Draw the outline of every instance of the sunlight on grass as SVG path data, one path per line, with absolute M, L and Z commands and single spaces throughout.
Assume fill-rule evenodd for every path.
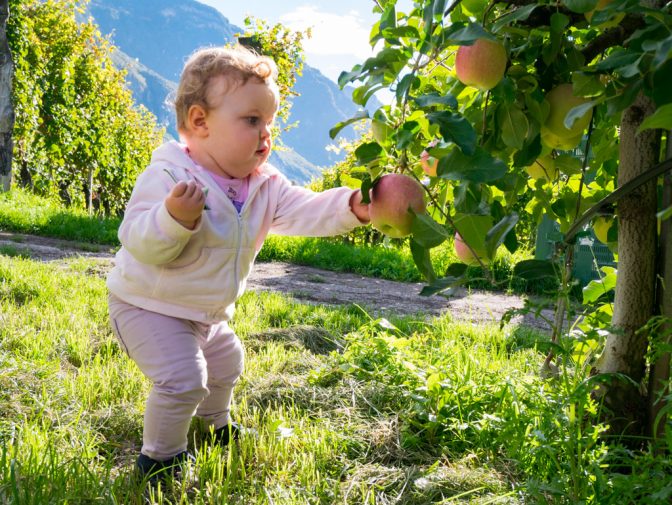
M 423 322 L 419 318 L 375 319 L 354 306 L 336 308 L 306 305 L 276 293 L 247 293 L 240 299 L 234 325 L 246 346 L 247 364 L 234 396 L 234 417 L 247 428 L 238 444 L 224 451 L 203 441 L 201 423 L 193 421 L 189 446 L 197 455 L 193 479 L 171 482 L 159 490 L 145 490 L 133 477 L 132 468 L 141 443 L 144 402 L 150 385 L 116 343 L 108 325 L 104 276 L 95 260 L 75 259 L 45 264 L 6 254 L 0 263 L 0 502 L 25 504 L 98 503 L 119 504 L 161 503 L 236 504 L 329 504 L 558 503 L 577 503 L 579 498 L 602 496 L 611 504 L 617 497 L 662 495 L 665 485 L 655 481 L 646 488 L 631 485 L 670 469 L 669 462 L 642 454 L 626 480 L 608 469 L 619 457 L 618 446 L 607 446 L 596 437 L 601 426 L 578 421 L 594 417 L 596 406 L 589 403 L 583 372 L 570 370 L 554 382 L 540 379 L 537 372 L 544 356 L 536 349 L 547 338 L 530 330 L 452 322 L 449 315 Z

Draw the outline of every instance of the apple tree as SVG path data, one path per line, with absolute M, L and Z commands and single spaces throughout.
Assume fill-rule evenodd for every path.
M 606 222 L 608 240 L 618 255 L 614 305 L 604 306 L 586 319 L 585 334 L 601 354 L 590 362 L 594 375 L 605 381 L 600 391 L 614 431 L 642 433 L 649 422 L 653 425 L 669 382 L 669 361 L 657 360 L 669 338 L 668 318 L 672 316 L 669 288 L 671 281 L 669 244 L 670 187 L 661 176 L 672 167 L 669 150 L 672 121 L 672 94 L 668 84 L 672 74 L 672 3 L 664 1 L 532 0 L 417 0 L 404 12 L 394 0 L 376 0 L 374 9 L 381 16 L 371 29 L 370 40 L 378 53 L 340 76 L 339 85 L 354 84 L 353 100 L 363 108 L 358 115 L 332 128 L 332 136 L 348 123 L 366 119 L 372 122 L 374 137 L 361 143 L 355 151 L 360 168 L 365 171 L 364 196 L 382 174 L 398 171 L 424 181 L 429 204 L 426 214 L 415 215 L 410 244 L 416 264 L 427 279 L 426 294 L 443 292 L 461 281 L 467 265 L 453 264 L 444 272 L 434 272 L 430 250 L 455 235 L 482 267 L 503 247 L 513 252 L 529 238 L 530 232 L 545 216 L 559 224 L 558 249 L 552 259 L 524 261 L 515 266 L 514 274 L 532 280 L 551 275 L 559 279 L 554 337 L 559 338 L 568 304 L 574 243 L 596 222 Z M 371 97 L 383 87 L 395 93 L 393 102 L 374 109 L 366 109 Z M 646 400 L 653 414 L 647 418 Z M 658 232 L 657 216 L 663 221 Z

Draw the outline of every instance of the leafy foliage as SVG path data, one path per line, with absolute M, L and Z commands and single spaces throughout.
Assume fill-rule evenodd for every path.
M 333 128 L 332 135 L 351 122 L 370 118 L 384 134 L 365 141 L 356 151 L 358 164 L 366 168 L 371 180 L 388 171 L 401 171 L 424 179 L 420 157 L 424 150 L 439 160 L 436 177 L 426 178 L 431 220 L 451 234 L 459 221 L 489 215 L 493 229 L 485 245 L 490 258 L 501 244 L 513 252 L 521 242 L 527 243 L 544 214 L 560 223 L 561 233 L 566 233 L 579 216 L 614 189 L 618 154 L 618 125 L 621 114 L 640 92 L 652 98 L 660 108 L 641 128 L 671 127 L 668 103 L 672 100 L 662 85 L 672 70 L 669 3 L 648 7 L 633 0 L 615 0 L 595 12 L 597 1 L 537 2 L 450 2 L 446 0 L 416 1 L 407 13 L 398 9 L 395 0 L 377 2 L 380 19 L 371 30 L 371 44 L 380 48 L 377 55 L 341 74 L 339 84 L 356 84 L 353 100 L 365 108 L 374 92 L 385 87 L 396 93 L 394 102 L 371 111 L 365 111 Z M 460 83 L 455 74 L 455 52 L 460 46 L 473 44 L 479 38 L 497 39 L 505 45 L 509 60 L 504 78 L 487 93 Z M 562 83 L 571 83 L 573 94 L 584 101 L 569 111 L 563 119 L 565 128 L 592 110 L 592 122 L 582 141 L 550 143 L 545 130 L 551 107 L 546 94 Z M 542 156 L 551 156 L 559 170 L 555 178 L 532 178 L 525 169 Z M 417 248 L 429 249 L 440 242 L 415 238 Z M 418 263 L 419 268 L 426 271 L 428 266 Z
M 79 22 L 85 2 L 78 0 L 11 0 L 10 5 L 11 16 L 8 25 L 8 36 L 15 64 L 15 82 L 13 97 L 16 112 L 14 157 L 20 184 L 28 186 L 40 195 L 58 195 L 65 202 L 109 215 L 121 213 L 130 194 L 136 177 L 147 164 L 152 150 L 161 141 L 162 132 L 157 128 L 155 118 L 143 108 L 135 106 L 131 93 L 125 86 L 124 73 L 112 66 L 111 55 L 115 48 L 100 34 L 92 20 Z

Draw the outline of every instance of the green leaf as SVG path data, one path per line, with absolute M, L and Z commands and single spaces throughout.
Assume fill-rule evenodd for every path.
M 376 142 L 369 142 L 360 145 L 355 151 L 355 155 L 359 164 L 361 165 L 365 165 L 375 160 L 380 156 L 384 149 Z
M 442 292 L 446 292 L 451 295 L 453 290 L 466 282 L 466 278 L 462 277 L 455 277 L 449 276 L 440 279 L 436 279 L 427 286 L 423 287 L 420 293 L 421 296 L 430 296 Z
M 480 38 L 484 38 L 492 40 L 497 40 L 491 33 L 487 31 L 478 23 L 471 23 L 467 25 L 463 23 L 452 23 L 444 32 L 444 43 L 447 45 L 470 45 Z
M 592 110 L 594 106 L 602 101 L 601 99 L 587 102 L 578 106 L 572 108 L 566 115 L 563 123 L 566 128 L 571 129 L 575 121 L 582 117 L 587 113 Z
M 574 93 L 578 96 L 582 96 L 587 97 L 601 95 L 604 91 L 605 87 L 602 83 L 599 76 L 595 74 L 577 71 L 572 73 L 572 81 Z
M 330 139 L 334 139 L 339 132 L 344 128 L 354 122 L 369 118 L 369 114 L 367 110 L 359 110 L 354 116 L 346 120 L 339 123 L 333 127 L 329 131 Z
M 602 296 L 615 289 L 617 277 L 617 271 L 614 267 L 604 266 L 601 269 L 605 275 L 601 279 L 595 280 L 591 280 L 583 289 L 583 303 L 592 303 L 598 300 Z
M 344 88 L 348 83 L 358 80 L 361 76 L 365 75 L 361 65 L 355 65 L 352 71 L 348 72 L 344 71 L 340 73 L 337 81 L 340 88 Z
M 414 121 L 406 121 L 401 128 L 397 130 L 395 134 L 397 141 L 396 143 L 397 149 L 402 150 L 414 143 L 417 137 L 420 126 L 418 122 Z
M 452 263 L 446 268 L 445 276 L 456 277 L 460 277 L 464 275 L 468 269 L 468 265 L 460 262 L 458 263 Z
M 569 17 L 561 13 L 556 12 L 551 15 L 551 24 L 550 24 L 552 32 L 560 33 L 564 32 L 570 21 Z
M 453 149 L 450 153 L 439 160 L 437 171 L 437 175 L 441 178 L 449 180 L 479 182 L 491 182 L 499 179 L 506 174 L 508 167 L 504 162 L 491 156 L 490 153 L 479 147 L 473 156 L 468 156 L 458 149 Z
M 428 249 L 434 248 L 442 243 L 450 236 L 445 227 L 426 214 L 417 214 L 412 224 L 412 230 L 413 240 L 422 246 Z
M 383 37 L 387 40 L 398 37 L 405 38 L 409 38 L 418 39 L 420 35 L 416 27 L 407 25 L 405 26 L 393 27 L 384 29 L 382 32 Z
M 429 249 L 423 246 L 414 240 L 411 240 L 410 245 L 412 256 L 417 267 L 421 274 L 431 283 L 437 278 L 433 268 L 429 251 Z
M 638 129 L 638 133 L 648 129 L 663 129 L 668 130 L 672 129 L 672 102 L 671 104 L 667 104 L 660 107 L 651 115 L 644 120 Z
M 597 71 L 602 72 L 615 70 L 615 69 L 629 65 L 639 60 L 640 54 L 638 53 L 631 52 L 625 49 L 615 49 L 608 57 L 598 63 L 592 68 Z
M 422 95 L 413 99 L 416 104 L 420 107 L 424 108 L 429 107 L 436 105 L 441 105 L 446 106 L 450 108 L 456 109 L 458 107 L 458 103 L 455 97 L 451 94 L 441 95 L 435 92 L 423 95 Z
M 493 24 L 492 29 L 493 33 L 499 32 L 503 27 L 511 25 L 518 21 L 526 20 L 539 5 L 540 4 L 535 3 L 518 8 L 503 16 Z
M 591 11 L 595 9 L 597 5 L 597 0 L 563 0 L 563 4 L 570 10 L 577 13 L 585 13 Z
M 486 249 L 486 236 L 491 228 L 493 220 L 490 215 L 468 214 L 461 214 L 453 218 L 453 222 L 457 231 L 460 235 L 463 241 L 467 243 L 476 252 L 481 256 Z
M 497 110 L 497 120 L 501 130 L 501 137 L 506 146 L 521 150 L 529 131 L 529 123 L 527 117 L 519 108 L 514 105 L 502 104 Z
M 402 102 L 405 97 L 409 92 L 411 88 L 414 83 L 419 82 L 419 80 L 414 73 L 411 73 L 406 75 L 401 79 L 397 85 L 395 93 L 398 102 Z
M 506 236 L 513 228 L 518 221 L 519 218 L 517 213 L 513 212 L 513 213 L 503 218 L 493 227 L 487 232 L 485 239 L 486 255 L 489 259 L 493 259 L 496 251 L 503 241 Z
M 448 111 L 443 111 L 439 112 L 432 112 L 426 115 L 431 124 L 438 124 L 439 130 L 445 141 L 452 142 L 458 145 L 463 152 L 468 155 L 474 154 L 477 136 L 476 132 L 470 122 L 460 114 L 453 113 Z
M 528 281 L 537 281 L 550 278 L 558 279 L 557 267 L 553 262 L 546 260 L 530 259 L 532 260 L 524 260 L 516 264 L 514 268 L 513 274 Z

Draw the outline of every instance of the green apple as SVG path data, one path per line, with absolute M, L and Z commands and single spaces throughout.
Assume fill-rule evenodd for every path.
M 463 84 L 475 87 L 483 91 L 491 89 L 497 85 L 503 78 L 507 63 L 507 54 L 503 45 L 497 41 L 481 38 L 472 45 L 463 45 L 458 48 L 455 61 L 455 68 L 457 77 Z
M 571 82 L 557 85 L 547 93 L 545 98 L 549 105 L 549 114 L 542 129 L 542 139 L 543 141 L 544 130 L 548 133 L 572 143 L 574 139 L 580 139 L 584 131 L 589 124 L 592 116 L 592 110 L 586 111 L 582 116 L 575 120 L 571 128 L 565 127 L 564 121 L 569 111 L 573 108 L 588 102 L 587 98 L 574 96 Z M 572 138 L 572 142 L 568 141 Z
M 559 136 L 542 126 L 541 129 L 541 143 L 551 149 L 568 150 L 576 148 L 581 141 L 583 134 L 580 134 L 575 137 L 564 138 Z
M 371 192 L 371 202 L 369 208 L 369 213 L 372 226 L 391 238 L 402 238 L 410 234 L 414 215 L 423 213 L 426 209 L 424 197 L 425 192 L 422 186 L 413 178 L 403 174 L 391 173 L 382 176 L 375 184 Z
M 462 238 L 457 232 L 454 238 L 454 247 L 457 257 L 464 263 L 468 265 L 480 265 L 477 256 L 484 265 L 488 263 L 489 261 L 484 250 L 479 250 L 472 245 L 472 247 L 478 256 L 474 255 Z

